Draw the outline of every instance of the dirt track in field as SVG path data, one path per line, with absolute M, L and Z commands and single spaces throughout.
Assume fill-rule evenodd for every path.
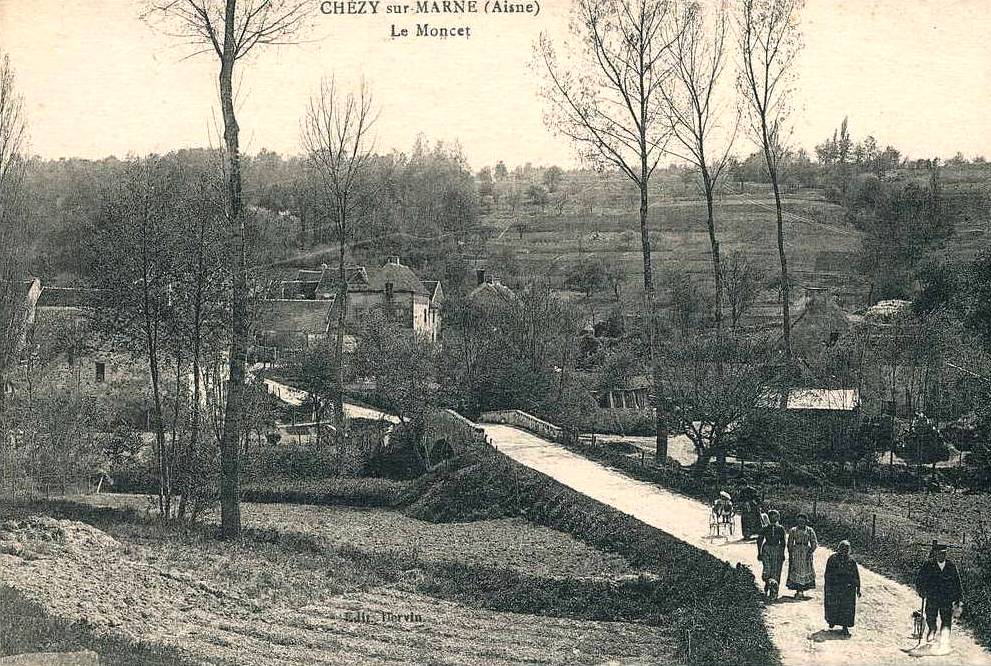
M 766 615 L 770 635 L 779 649 L 785 666 L 887 666 L 891 664 L 920 664 L 919 659 L 907 655 L 900 649 L 915 644 L 910 638 L 912 612 L 919 607 L 919 599 L 912 589 L 860 566 L 863 596 L 857 607 L 857 624 L 850 639 L 842 639 L 826 630 L 821 595 L 821 588 L 826 560 L 833 552 L 821 546 L 816 552 L 815 565 L 820 590 L 812 590 L 812 598 L 806 601 L 783 600 L 768 607 Z M 743 563 L 750 567 L 760 580 L 760 569 L 754 542 L 712 540 L 708 538 L 709 507 L 680 495 L 630 478 L 531 434 L 509 426 L 482 424 L 490 439 L 502 453 L 582 493 L 643 521 L 732 564 Z M 964 628 L 954 628 L 951 655 L 925 657 L 920 663 L 943 666 L 991 666 L 991 654 L 979 646 Z

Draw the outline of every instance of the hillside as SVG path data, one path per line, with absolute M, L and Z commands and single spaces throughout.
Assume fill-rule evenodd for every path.
M 507 263 L 518 262 L 518 274 L 550 275 L 552 282 L 561 287 L 570 267 L 595 254 L 619 265 L 626 278 L 620 296 L 625 303 L 634 303 L 639 297 L 643 272 L 642 255 L 635 202 L 621 196 L 608 196 L 601 189 L 590 196 L 606 203 L 582 210 L 530 210 L 509 214 L 504 211 L 490 213 L 483 219 L 493 235 L 487 245 L 488 269 L 498 275 L 513 272 Z M 826 202 L 818 191 L 803 191 L 785 198 L 786 224 L 786 247 L 798 299 L 803 285 L 828 287 L 848 309 L 863 306 L 868 290 L 856 267 L 861 234 L 844 222 L 842 207 Z M 650 210 L 652 258 L 658 285 L 663 287 L 665 271 L 686 272 L 698 280 L 712 283 L 711 255 L 703 201 L 668 196 L 655 198 Z M 769 192 L 751 184 L 745 193 L 724 195 L 717 208 L 717 232 L 723 257 L 739 249 L 771 279 L 779 272 L 774 217 L 774 201 Z M 775 319 L 777 294 L 767 289 L 752 313 L 753 324 Z M 608 308 L 612 295 L 601 295 L 601 305 Z

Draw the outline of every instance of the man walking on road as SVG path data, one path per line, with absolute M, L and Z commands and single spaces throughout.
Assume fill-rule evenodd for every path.
M 932 547 L 931 556 L 921 568 L 917 578 L 916 588 L 918 593 L 924 600 L 927 627 L 926 642 L 931 643 L 937 635 L 937 615 L 940 620 L 940 624 L 937 644 L 930 647 L 929 654 L 948 654 L 950 650 L 950 636 L 954 610 L 959 607 L 962 599 L 962 588 L 958 571 L 956 565 L 947 559 L 947 546 L 934 541 Z

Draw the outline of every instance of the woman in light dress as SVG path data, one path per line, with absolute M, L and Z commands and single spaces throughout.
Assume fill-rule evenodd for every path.
M 806 514 L 799 514 L 797 518 L 797 525 L 789 530 L 787 542 L 788 562 L 789 568 L 787 582 L 787 587 L 795 592 L 795 599 L 805 599 L 805 591 L 816 587 L 815 572 L 813 564 L 814 552 L 818 546 L 817 539 L 814 529 L 808 525 L 808 520 Z

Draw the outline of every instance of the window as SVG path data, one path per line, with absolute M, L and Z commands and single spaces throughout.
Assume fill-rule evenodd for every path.
M 105 363 L 101 362 L 95 362 L 95 380 L 97 383 L 101 383 L 105 382 Z

